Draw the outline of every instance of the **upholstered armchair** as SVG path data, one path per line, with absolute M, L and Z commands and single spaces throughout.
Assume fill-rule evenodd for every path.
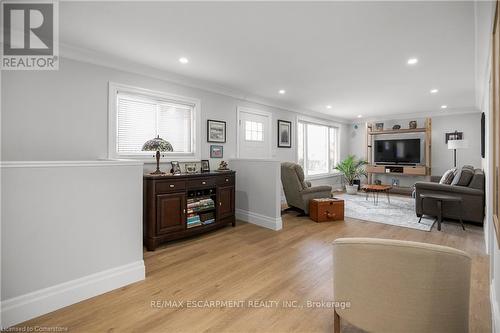
M 427 333 L 431 332 L 450 333 L 468 332 L 470 282 L 471 268 L 471 258 L 463 251 L 443 246 L 405 241 L 363 238 L 346 238 L 335 240 L 333 244 L 333 286 L 334 300 L 343 306 L 336 307 L 334 313 L 334 332 L 340 332 L 340 318 L 365 331 L 377 333 L 404 332 Z
M 298 164 L 290 162 L 285 162 L 281 164 L 281 180 L 287 203 L 290 207 L 301 210 L 305 215 L 309 214 L 309 200 L 317 198 L 330 198 L 332 189 L 330 186 L 318 186 L 312 187 L 310 182 L 304 180 L 304 173 L 302 167 Z

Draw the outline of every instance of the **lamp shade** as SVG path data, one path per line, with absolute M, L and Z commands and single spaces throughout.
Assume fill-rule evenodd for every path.
M 448 143 L 448 149 L 452 150 L 455 149 L 464 149 L 468 148 L 468 141 L 466 140 L 449 140 Z
M 158 136 L 156 138 L 149 140 L 145 142 L 142 148 L 142 151 L 152 151 L 169 152 L 173 151 L 173 148 L 171 144 Z

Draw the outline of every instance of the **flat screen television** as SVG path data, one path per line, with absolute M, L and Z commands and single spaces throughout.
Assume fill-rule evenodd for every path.
M 375 140 L 374 161 L 379 164 L 401 164 L 412 165 L 421 163 L 421 144 L 420 139 L 391 139 L 389 140 Z

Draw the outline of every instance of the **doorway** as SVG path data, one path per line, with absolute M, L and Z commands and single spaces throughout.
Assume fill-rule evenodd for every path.
M 238 107 L 238 137 L 237 154 L 238 158 L 257 159 L 271 159 L 272 114 L 268 112 L 244 107 Z

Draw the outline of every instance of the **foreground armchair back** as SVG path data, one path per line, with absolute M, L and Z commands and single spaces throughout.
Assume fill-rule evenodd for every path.
M 330 186 L 318 186 L 312 187 L 310 182 L 306 181 L 305 182 L 303 168 L 298 164 L 290 162 L 285 162 L 281 164 L 281 180 L 287 203 L 290 207 L 294 207 L 301 210 L 307 215 L 309 212 L 309 200 L 317 198 L 330 198 L 332 189 Z
M 450 333 L 468 332 L 470 281 L 471 259 L 464 251 L 442 246 L 405 241 L 363 238 L 345 238 L 336 240 L 333 244 L 333 272 L 334 300 L 340 302 L 349 302 L 349 307 L 335 309 L 335 333 L 340 332 L 340 318 L 346 319 L 350 323 L 366 331 L 376 333 L 404 332 L 427 333 L 431 332 Z

